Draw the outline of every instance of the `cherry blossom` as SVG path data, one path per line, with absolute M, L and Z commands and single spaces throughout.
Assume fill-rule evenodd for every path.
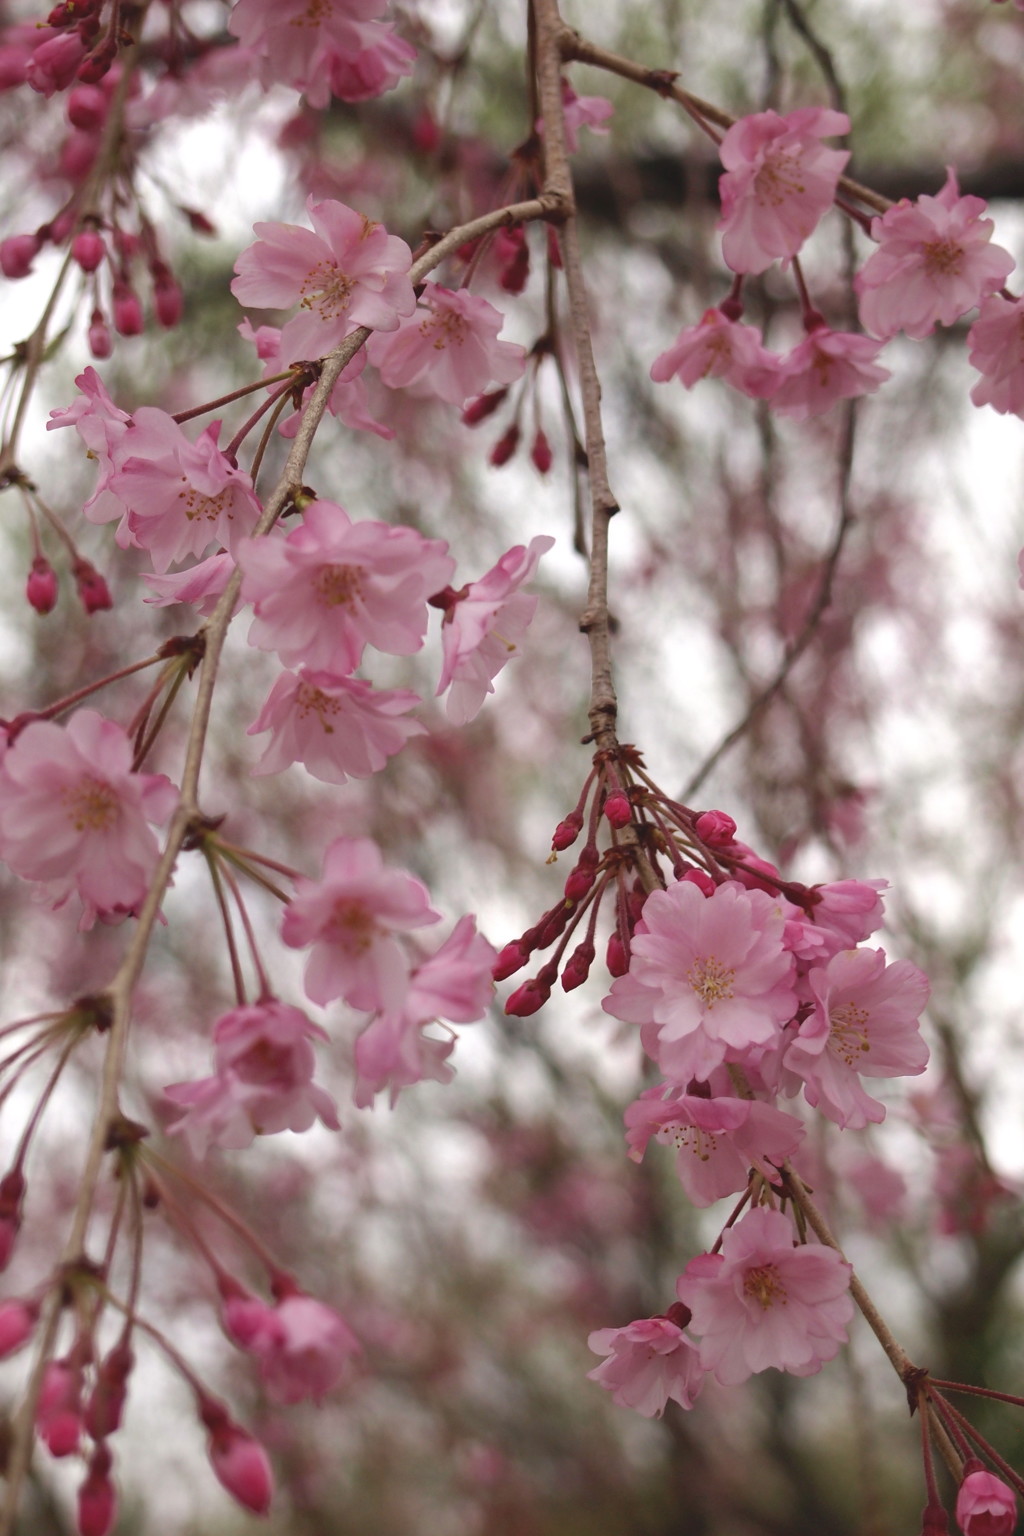
M 688 389 L 706 377 L 720 377 L 735 388 L 756 398 L 768 398 L 776 387 L 779 359 L 764 349 L 760 329 L 730 319 L 717 308 L 708 308 L 698 325 L 682 329 L 672 346 L 656 358 L 650 369 L 650 376 L 654 382 L 665 382 L 675 377 Z
M 407 953 L 394 934 L 438 922 L 440 916 L 430 908 L 428 892 L 420 882 L 402 871 L 385 869 L 379 849 L 369 838 L 335 838 L 325 851 L 322 879 L 318 882 L 302 878 L 296 880 L 296 895 L 285 909 L 282 928 L 283 942 L 294 948 L 312 947 L 305 974 L 306 993 L 312 1001 L 323 1004 L 341 996 L 354 1007 L 373 1011 L 398 1009 L 405 999 L 411 967 Z
M 258 223 L 253 228 L 259 239 L 238 256 L 232 290 L 239 302 L 250 306 L 282 309 L 298 302 L 305 313 L 287 322 L 280 335 L 280 354 L 285 363 L 322 357 L 360 325 L 386 331 L 396 330 L 402 317 L 413 314 L 416 302 L 408 274 L 412 255 L 406 243 L 349 207 L 332 199 L 316 203 L 311 196 L 306 207 L 314 230 L 283 223 Z
M 86 908 L 81 925 L 90 926 L 96 916 L 111 921 L 138 910 L 160 852 L 150 825 L 164 823 L 177 803 L 177 792 L 166 776 L 131 772 L 133 746 L 121 727 L 91 710 L 79 709 L 64 726 L 45 721 L 32 722 L 17 735 L 0 765 L 0 855 L 22 878 L 45 882 L 48 898 L 59 907 L 76 891 Z
M 253 602 L 256 616 L 249 633 L 250 644 L 277 652 L 285 664 L 345 674 L 357 667 L 366 643 L 390 654 L 410 655 L 421 647 L 427 626 L 427 597 L 445 587 L 455 568 L 443 541 L 426 539 L 415 530 L 370 520 L 354 522 L 338 504 L 317 500 L 304 508 L 302 524 L 286 536 L 242 541 L 237 552 L 243 572 L 242 596 Z
M 816 886 L 811 889 L 815 900 L 809 919 L 804 910 L 795 908 L 786 926 L 786 944 L 800 959 L 828 958 L 842 948 L 852 948 L 875 932 L 885 920 L 881 892 L 888 888 L 888 881 L 879 879 L 864 881 L 850 879 Z
M 602 1007 L 624 1021 L 656 1026 L 644 1039 L 667 1077 L 684 1086 L 693 1076 L 703 1080 L 725 1059 L 739 1060 L 750 1047 L 774 1044 L 780 1028 L 794 1013 L 797 1001 L 791 986 L 793 960 L 782 944 L 784 917 L 778 904 L 761 891 L 745 891 L 734 881 L 725 882 L 708 898 L 690 881 L 679 881 L 667 890 L 653 892 L 646 901 L 633 939 L 629 973 L 616 980 Z
M 445 708 L 451 723 L 461 726 L 476 717 L 488 693 L 493 692 L 493 678 L 518 653 L 537 607 L 538 597 L 517 590 L 535 574 L 541 556 L 554 545 L 554 539 L 543 534 L 506 552 L 487 574 L 455 593 L 445 594 L 445 616 L 442 630 L 443 665 L 437 693 L 450 689 Z
M 316 778 L 329 783 L 344 784 L 351 778 L 367 778 L 378 770 L 414 736 L 426 734 L 426 727 L 418 721 L 395 718 L 422 703 L 419 695 L 409 690 L 375 690 L 369 682 L 302 668 L 298 673 L 284 672 L 276 681 L 248 735 L 271 731 L 271 741 L 253 770 L 255 774 L 277 773 L 298 760 Z
M 283 1403 L 295 1403 L 310 1397 L 318 1403 L 335 1386 L 351 1357 L 359 1351 L 360 1345 L 340 1315 L 332 1308 L 297 1290 L 291 1283 L 279 1294 L 277 1306 L 271 1308 L 229 1279 L 221 1285 L 225 1297 L 224 1326 L 234 1342 L 259 1358 L 264 1380 L 272 1397 Z
M 195 607 L 200 615 L 209 616 L 214 610 L 225 590 L 236 567 L 235 559 L 224 550 L 179 572 L 167 574 L 142 573 L 142 579 L 155 595 L 142 600 L 156 606 L 171 606 L 181 603 L 187 603 Z M 243 602 L 240 593 L 232 610 L 237 613 Z
M 1024 299 L 1010 300 L 999 294 L 993 294 L 982 301 L 977 319 L 968 332 L 969 361 L 983 376 L 971 389 L 971 401 L 978 406 L 989 405 L 1002 414 L 1012 413 L 1024 418 Z
M 333 1099 L 312 1081 L 316 1063 L 311 1039 L 328 1037 L 300 1011 L 271 998 L 254 1005 L 239 1007 L 222 1016 L 214 1030 L 216 1075 L 202 1080 L 170 1085 L 163 1092 L 183 1113 L 170 1129 L 185 1136 L 195 1157 L 202 1158 L 210 1144 L 233 1149 L 249 1146 L 256 1135 L 274 1134 L 286 1129 L 298 1132 L 307 1131 L 317 1118 L 331 1130 L 340 1128 Z
M 588 1379 L 594 1380 L 611 1393 L 616 1404 L 634 1409 L 645 1417 L 661 1417 L 670 1398 L 685 1409 L 691 1409 L 706 1377 L 696 1347 L 679 1325 L 666 1316 L 634 1321 L 624 1327 L 595 1330 L 589 1335 L 588 1344 L 593 1352 L 608 1357 L 588 1374 Z
M 562 77 L 561 88 L 566 147 L 570 154 L 575 154 L 579 148 L 579 131 L 583 126 L 600 135 L 608 135 L 607 121 L 614 113 L 614 104 L 603 96 L 578 96 L 568 80 Z M 536 131 L 543 136 L 544 130 L 544 118 L 539 118 L 536 123 Z
M 849 152 L 826 148 L 820 140 L 850 131 L 847 115 L 829 109 L 801 108 L 783 117 L 770 110 L 739 119 L 724 135 L 719 152 L 726 170 L 719 182 L 722 212 L 718 227 L 722 232 L 724 258 L 734 272 L 761 273 L 777 259 L 794 257 L 832 204 L 840 174 L 849 159 Z
M 692 1330 L 700 1336 L 700 1362 L 722 1385 L 734 1385 L 771 1366 L 803 1377 L 817 1372 L 823 1363 L 833 1358 L 847 1337 L 846 1328 L 854 1310 L 849 1291 L 851 1268 L 834 1249 L 816 1244 L 794 1246 L 795 1233 L 791 1222 L 780 1211 L 757 1207 L 724 1233 L 720 1253 L 699 1255 L 691 1261 L 677 1283 L 678 1298 L 692 1311 Z
M 920 1034 L 918 1020 L 929 996 L 929 980 L 908 960 L 886 966 L 884 950 L 845 949 L 832 956 L 826 967 L 813 967 L 807 980 L 815 1005 L 785 1054 L 784 1065 L 803 1079 L 805 1096 L 811 1105 L 842 1126 L 860 1129 L 885 1117 L 884 1107 L 865 1092 L 859 1080 L 860 1076 L 883 1077 L 920 1074 L 928 1062 L 929 1050 Z
M 892 374 L 874 362 L 884 343 L 861 335 L 835 332 L 825 326 L 818 326 L 778 363 L 774 387 L 769 398 L 770 408 L 778 414 L 801 421 L 825 413 L 838 401 L 872 393 Z
M 526 354 L 521 346 L 497 339 L 505 318 L 491 303 L 464 290 L 452 291 L 434 283 L 426 283 L 420 298 L 420 307 L 391 334 L 374 334 L 366 346 L 371 361 L 379 370 L 384 383 L 392 388 L 412 388 L 415 393 L 435 396 L 450 404 L 460 406 L 492 385 L 508 385 L 523 373 Z
M 880 246 L 856 276 L 855 287 L 860 297 L 860 319 L 866 330 L 885 340 L 900 331 L 919 339 L 931 333 L 936 323 L 950 325 L 1001 286 L 1016 264 L 1010 253 L 991 243 L 994 221 L 981 217 L 987 206 L 982 198 L 960 195 L 955 171 L 949 166 L 946 183 L 936 196 L 923 195 L 912 203 L 904 199 L 872 222 L 872 234 Z
M 264 83 L 282 82 L 302 91 L 311 107 L 326 108 L 332 92 L 343 100 L 357 101 L 381 94 L 410 72 L 416 51 L 394 34 L 392 25 L 377 20 L 385 5 L 381 0 L 262 0 L 237 0 L 228 23 L 229 30 L 260 58 Z
M 693 1204 L 706 1207 L 726 1195 L 746 1188 L 751 1166 L 758 1168 L 770 1181 L 774 1169 L 795 1151 L 805 1135 L 803 1126 L 793 1117 L 759 1101 L 734 1098 L 709 1098 L 656 1084 L 625 1110 L 630 1157 L 639 1162 L 651 1137 L 676 1149 L 676 1167 L 682 1184 Z
M 132 417 L 116 406 L 95 369 L 89 366 L 74 380 L 81 394 L 70 406 L 51 411 L 46 430 L 74 426 L 87 449 L 87 456 L 98 463 L 101 473 L 96 490 L 83 507 L 83 515 L 92 522 L 101 524 L 124 516 L 124 504 L 108 490 L 109 477 L 114 472 L 114 455 L 126 433 L 132 425 Z
M 327 406 L 328 411 L 345 425 L 355 430 L 368 431 L 387 441 L 394 437 L 393 429 L 375 420 L 370 414 L 368 393 L 362 377 L 367 360 L 365 347 L 359 351 L 344 368 L 333 388 Z M 253 327 L 247 319 L 237 326 L 239 334 L 256 346 L 258 356 L 265 364 L 264 377 L 273 377 L 284 371 L 281 359 L 281 332 L 279 328 L 268 326 Z M 282 419 L 279 430 L 283 437 L 293 437 L 297 431 L 302 412 L 301 407 Z M 302 404 L 309 399 L 315 386 L 311 385 L 303 392 Z
M 212 1469 L 224 1488 L 240 1505 L 259 1516 L 268 1513 L 273 1493 L 273 1478 L 266 1452 L 254 1438 L 228 1419 L 223 1409 L 211 1402 L 204 1406 L 203 1417 L 210 1431 L 208 1450 Z
M 192 444 L 170 415 L 146 406 L 135 413 L 132 427 L 118 442 L 114 456 L 114 469 L 105 482 L 109 494 L 121 502 L 126 515 L 116 535 L 121 545 L 133 544 L 148 550 L 158 573 L 188 557 L 204 555 L 212 544 L 225 545 L 234 550 L 240 538 L 251 533 L 261 511 L 249 476 L 238 468 L 216 447 L 220 422 L 211 423 Z
M 1011 1536 L 1017 1525 L 1017 1510 L 1015 1494 L 1006 1483 L 985 1469 L 979 1458 L 970 1458 L 966 1463 L 956 1502 L 956 1518 L 964 1536 Z

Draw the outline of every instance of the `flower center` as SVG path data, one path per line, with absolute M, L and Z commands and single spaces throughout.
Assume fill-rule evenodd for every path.
M 296 708 L 301 719 L 313 714 L 317 716 L 325 733 L 332 734 L 335 729 L 327 717 L 339 715 L 341 706 L 339 700 L 308 683 L 302 682 L 299 687 L 296 697 Z
M 702 1162 L 707 1162 L 717 1150 L 718 1144 L 715 1134 L 694 1126 L 674 1121 L 662 1125 L 655 1134 L 655 1139 L 665 1145 L 674 1146 L 677 1152 L 688 1151 Z
M 313 581 L 313 587 L 321 606 L 330 608 L 342 606 L 353 609 L 357 600 L 362 597 L 362 569 L 356 566 L 340 565 L 326 565 L 318 568 Z
M 354 283 L 352 279 L 340 271 L 333 260 L 323 260 L 308 273 L 300 288 L 300 307 L 312 310 L 324 321 L 334 320 L 348 309 Z
M 959 274 L 962 267 L 964 255 L 963 247 L 950 238 L 925 243 L 924 248 L 926 268 L 930 275 L 943 276 L 954 276 Z
M 800 150 L 771 151 L 756 175 L 756 201 L 762 206 L 780 207 L 789 197 L 803 195 L 807 189 L 801 179 L 802 167 Z
M 735 979 L 735 970 L 722 965 L 714 955 L 696 957 L 686 975 L 686 979 L 693 990 L 702 1000 L 710 1011 L 719 1000 L 733 998 L 733 983 Z
M 765 1312 L 777 1304 L 785 1306 L 789 1301 L 776 1265 L 769 1263 L 747 1269 L 744 1276 L 743 1287 L 745 1294 L 754 1298 Z
M 846 1066 L 855 1068 L 858 1057 L 870 1050 L 870 1040 L 866 1026 L 870 1016 L 868 1010 L 849 1002 L 829 1011 L 830 1028 L 829 1045 L 840 1057 Z
M 197 491 L 183 476 L 182 480 L 186 488 L 177 493 L 179 501 L 183 503 L 185 515 L 190 522 L 201 518 L 214 523 L 226 507 L 230 489 L 226 487 L 214 496 L 207 496 Z
M 65 790 L 62 795 L 63 803 L 76 832 L 106 831 L 118 818 L 119 810 L 118 796 L 112 787 L 104 781 L 86 776 L 74 786 Z
M 330 0 L 311 0 L 304 11 L 290 19 L 289 25 L 295 27 L 319 27 L 325 19 L 329 19 L 333 13 L 333 7 Z
M 423 320 L 419 328 L 421 335 L 426 339 L 432 337 L 433 348 L 440 351 L 451 345 L 460 346 L 464 343 L 469 328 L 463 316 L 451 310 L 440 309 L 433 312 L 432 316 Z
M 335 904 L 326 930 L 347 954 L 354 956 L 366 953 L 372 946 L 377 930 L 375 919 L 363 902 L 353 898 L 341 898 Z

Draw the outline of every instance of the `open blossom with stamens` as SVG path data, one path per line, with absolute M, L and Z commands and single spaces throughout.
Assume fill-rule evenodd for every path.
M 763 273 L 775 260 L 795 256 L 833 202 L 839 177 L 849 158 L 849 152 L 826 148 L 821 142 L 823 138 L 848 132 L 850 125 L 847 115 L 829 109 L 802 108 L 781 117 L 772 110 L 742 118 L 726 132 L 719 149 L 726 172 L 719 181 L 722 211 L 718 227 L 722 232 L 724 260 L 734 272 Z
M 159 856 L 159 846 L 150 825 L 164 823 L 177 803 L 177 791 L 164 775 L 132 773 L 133 747 L 123 728 L 94 711 L 80 708 L 63 726 L 45 720 L 31 723 L 18 733 L 0 765 L 0 855 L 19 876 L 44 883 L 55 907 L 77 892 L 85 906 L 84 927 L 97 918 L 113 921 L 138 910 Z
M 640 1161 L 651 1138 L 675 1149 L 678 1176 L 692 1203 L 704 1208 L 726 1195 L 745 1189 L 751 1166 L 756 1167 L 770 1180 L 773 1166 L 777 1167 L 796 1150 L 805 1135 L 804 1128 L 794 1117 L 756 1100 L 708 1097 L 685 1093 L 678 1089 L 655 1084 L 626 1109 L 625 1120 L 631 1159 Z
M 410 690 L 378 690 L 366 681 L 303 668 L 297 673 L 285 672 L 277 679 L 256 721 L 249 728 L 248 735 L 271 731 L 271 739 L 253 772 L 257 774 L 277 773 L 298 760 L 316 778 L 328 783 L 344 784 L 350 778 L 366 778 L 378 771 L 411 737 L 427 733 L 421 722 L 396 718 L 422 702 L 419 695 Z
M 648 895 L 633 939 L 629 972 L 616 980 L 602 1007 L 615 1017 L 646 1026 L 645 1042 L 668 1079 L 685 1087 L 693 1076 L 704 1081 L 723 1060 L 739 1060 L 750 1047 L 773 1045 L 798 1004 L 792 988 L 793 958 L 783 947 L 784 915 L 778 903 L 761 891 L 745 891 L 737 882 L 727 881 L 707 896 L 690 881 L 678 881 L 668 889 Z
M 634 1321 L 624 1327 L 595 1330 L 589 1335 L 588 1344 L 592 1351 L 608 1357 L 587 1376 L 612 1393 L 616 1404 L 634 1409 L 645 1417 L 661 1417 L 669 1399 L 689 1410 L 703 1385 L 705 1376 L 696 1346 L 669 1316 L 662 1316 Z
M 703 315 L 699 324 L 682 329 L 672 346 L 656 358 L 650 369 L 650 376 L 654 382 L 666 382 L 675 376 L 688 390 L 705 377 L 720 377 L 735 388 L 756 398 L 769 398 L 775 387 L 779 360 L 763 346 L 760 329 L 730 319 L 717 308 L 709 308 Z
M 445 587 L 455 568 L 444 541 L 426 539 L 412 528 L 368 520 L 353 522 L 340 506 L 320 499 L 305 507 L 301 524 L 286 536 L 242 541 L 238 554 L 243 573 L 242 595 L 254 604 L 256 614 L 248 640 L 258 648 L 276 651 L 286 665 L 346 674 L 358 667 L 366 643 L 388 654 L 409 655 L 421 648 L 427 625 L 427 598 Z
M 542 535 L 534 537 L 528 546 L 519 545 L 506 552 L 489 572 L 457 593 L 449 594 L 442 631 L 443 665 L 437 695 L 450 688 L 446 706 L 448 719 L 461 726 L 476 717 L 488 693 L 494 692 L 493 679 L 517 653 L 536 610 L 538 597 L 520 592 L 519 588 L 534 575 L 541 557 L 554 543 L 553 537 Z
M 847 1339 L 846 1326 L 854 1311 L 849 1292 L 851 1268 L 834 1249 L 816 1244 L 794 1246 L 795 1232 L 791 1221 L 778 1211 L 757 1207 L 725 1232 L 719 1254 L 701 1254 L 691 1261 L 677 1283 L 678 1299 L 692 1311 L 692 1331 L 700 1337 L 700 1362 L 723 1385 L 739 1384 L 753 1374 L 772 1367 L 803 1376 L 816 1373 Z
M 417 303 L 408 274 L 412 255 L 406 243 L 346 205 L 333 200 L 315 201 L 311 196 L 306 207 L 314 230 L 286 223 L 258 223 L 253 228 L 259 239 L 239 255 L 231 288 L 239 302 L 249 306 L 280 309 L 299 303 L 305 313 L 287 322 L 280 336 L 280 355 L 285 363 L 322 357 L 360 325 L 386 331 L 397 329 L 402 317 L 412 314 Z
M 347 101 L 357 101 L 381 94 L 410 72 L 416 51 L 393 33 L 392 25 L 377 20 L 385 6 L 382 0 L 284 0 L 237 0 L 228 22 L 229 31 L 260 58 L 263 83 L 280 82 L 303 92 L 310 107 L 325 108 L 332 93 Z
M 1002 414 L 1010 413 L 1024 417 L 1024 299 L 1010 300 L 999 294 L 992 294 L 982 302 L 978 318 L 968 332 L 969 362 L 983 376 L 971 391 L 971 401 L 978 406 L 988 404 Z
M 261 511 L 249 476 L 235 466 L 217 446 L 220 422 L 211 423 L 193 444 L 169 414 L 146 406 L 135 412 L 132 429 L 120 439 L 114 454 L 114 469 L 106 481 L 108 492 L 121 501 L 126 516 L 116 534 L 121 546 L 133 545 L 149 550 L 155 569 L 160 573 L 190 556 L 203 556 L 213 544 L 234 549 L 238 540 L 251 533 Z
M 854 279 L 860 299 L 860 322 L 874 335 L 886 339 L 900 330 L 919 339 L 931 333 L 937 322 L 949 326 L 1001 286 L 1016 264 L 1007 250 L 991 243 L 994 221 L 981 217 L 987 206 L 982 198 L 960 195 L 956 175 L 949 166 L 945 185 L 936 196 L 923 195 L 912 203 L 904 199 L 872 222 L 872 234 L 880 245 Z
M 420 307 L 391 334 L 375 334 L 366 345 L 370 360 L 379 370 L 384 383 L 391 388 L 412 388 L 415 393 L 431 395 L 457 406 L 493 385 L 508 385 L 523 373 L 526 355 L 523 347 L 497 338 L 504 323 L 504 315 L 486 300 L 464 290 L 452 291 L 433 283 L 426 283 L 419 300 Z
M 818 326 L 787 355 L 778 361 L 774 388 L 769 399 L 770 408 L 777 414 L 803 420 L 825 413 L 838 401 L 872 393 L 892 374 L 874 362 L 884 343 L 863 335 L 835 332 L 825 326 Z
M 83 516 L 98 525 L 124 516 L 124 503 L 108 490 L 109 478 L 115 469 L 114 456 L 122 440 L 133 424 L 132 417 L 116 406 L 95 369 L 89 366 L 74 380 L 81 394 L 70 406 L 51 411 L 47 431 L 69 426 L 75 427 L 87 450 L 87 456 L 97 462 L 101 471 L 99 484 L 83 508 Z
M 785 1054 L 784 1065 L 804 1080 L 807 1101 L 841 1126 L 858 1129 L 884 1118 L 885 1107 L 866 1093 L 859 1077 L 888 1077 L 920 1074 L 927 1064 L 929 1053 L 917 1022 L 930 994 L 927 977 L 908 960 L 886 966 L 884 950 L 844 949 L 833 956 L 825 967 L 811 969 L 808 980 L 815 1006 Z
M 385 868 L 379 849 L 369 838 L 336 838 L 325 851 L 322 880 L 297 879 L 295 896 L 285 909 L 282 927 L 284 942 L 292 948 L 313 947 L 304 973 L 307 997 L 321 1005 L 341 996 L 354 1007 L 371 1011 L 399 1009 L 405 999 L 411 967 L 409 957 L 395 934 L 438 922 L 440 915 L 430 908 L 428 892 L 419 881 L 402 871 Z

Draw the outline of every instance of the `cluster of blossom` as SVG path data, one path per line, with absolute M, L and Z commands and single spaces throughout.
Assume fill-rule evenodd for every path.
M 782 116 L 770 111 L 740 119 L 723 136 L 719 149 L 726 170 L 720 180 L 723 255 L 736 278 L 729 297 L 679 334 L 675 343 L 655 360 L 650 375 L 657 383 L 678 377 L 687 389 L 706 376 L 718 377 L 781 414 L 800 421 L 824 413 L 838 401 L 873 393 L 891 374 L 876 361 L 884 343 L 898 333 L 922 339 L 938 324 L 950 326 L 979 305 L 979 317 L 968 333 L 971 363 L 983 376 L 970 395 L 975 404 L 1024 415 L 1024 303 L 1002 288 L 1016 263 L 1007 251 L 991 242 L 993 227 L 982 198 L 961 196 L 952 167 L 939 194 L 901 201 L 873 220 L 846 208 L 879 246 L 855 276 L 861 323 L 868 335 L 834 332 L 810 300 L 797 255 L 833 203 L 849 153 L 824 146 L 823 139 L 849 131 L 849 118 L 831 109 L 803 108 Z M 741 323 L 743 277 L 762 273 L 776 261 L 795 264 L 806 336 L 784 357 L 766 350 L 759 328 Z

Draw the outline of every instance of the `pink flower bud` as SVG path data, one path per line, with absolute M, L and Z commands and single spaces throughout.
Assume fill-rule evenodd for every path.
M 93 272 L 98 268 L 106 256 L 106 247 L 102 237 L 95 229 L 88 228 L 79 232 L 72 241 L 71 252 L 73 258 L 84 272 Z
M 77 1517 L 79 1536 L 107 1536 L 113 1525 L 117 1514 L 117 1503 L 116 1492 L 110 1473 L 112 1458 L 107 1446 L 101 1443 L 96 1448 L 90 1460 L 88 1473 L 78 1492 Z
M 127 1393 L 127 1381 L 134 1364 L 134 1356 L 127 1342 L 123 1341 L 112 1349 L 99 1366 L 95 1383 L 86 1405 L 84 1417 L 85 1429 L 94 1440 L 101 1440 L 114 1433 L 120 1426 Z
M 461 418 L 464 425 L 475 426 L 495 412 L 509 393 L 506 387 L 483 394 L 469 401 L 462 411 Z
M 164 328 L 171 329 L 181 321 L 183 310 L 183 297 L 181 289 L 167 268 L 154 269 L 154 305 L 158 321 Z
M 414 120 L 412 128 L 412 138 L 415 149 L 423 154 L 433 154 L 438 148 L 441 142 L 441 130 L 432 113 L 427 108 L 422 108 Z
M 93 85 L 78 85 L 70 92 L 66 104 L 66 111 L 69 122 L 77 129 L 87 132 L 94 132 L 101 128 L 105 122 L 109 106 L 107 95 L 101 88 Z
M 621 936 L 617 932 L 613 932 L 609 938 L 606 953 L 606 965 L 609 972 L 614 978 L 623 975 L 628 971 L 629 963 Z
M 223 1303 L 222 1320 L 225 1331 L 233 1343 L 244 1349 L 253 1349 L 261 1341 L 273 1335 L 276 1331 L 275 1313 L 273 1309 L 232 1281 L 228 1280 L 220 1286 Z
M 696 867 L 689 867 L 681 877 L 682 880 L 697 885 L 706 897 L 710 897 L 714 894 L 716 887 L 715 883 L 711 876 L 705 871 Z
M 76 131 L 67 137 L 61 149 L 59 161 L 61 171 L 73 184 L 82 181 L 95 163 L 99 147 L 100 134 Z
M 494 467 L 500 467 L 509 461 L 514 454 L 519 441 L 520 431 L 517 424 L 513 423 L 495 444 L 492 449 L 489 458 L 490 464 Z
M 88 333 L 88 340 L 90 351 L 93 357 L 99 359 L 104 359 L 110 356 L 112 351 L 112 340 L 109 328 L 103 313 L 99 308 L 95 308 L 92 313 Z
M 116 37 L 109 37 L 87 57 L 78 68 L 77 77 L 82 83 L 95 84 L 109 72 L 118 51 L 118 41 Z
M 513 992 L 507 1001 L 504 1010 L 507 1015 L 526 1017 L 535 1013 L 548 1001 L 551 991 L 551 983 L 543 983 L 539 977 L 529 979 Z
M 548 439 L 542 429 L 538 429 L 531 448 L 531 459 L 534 465 L 541 474 L 547 474 L 553 464 L 553 453 Z
M 564 893 L 567 901 L 577 903 L 583 899 L 593 886 L 596 878 L 596 870 L 595 861 L 585 860 L 581 857 L 580 861 L 565 881 Z
M 49 1362 L 45 1370 L 36 1411 L 36 1422 L 38 1433 L 54 1457 L 59 1458 L 76 1453 L 79 1447 L 82 1429 L 81 1400 L 81 1370 L 66 1360 Z
M 563 990 L 567 992 L 580 986 L 586 980 L 595 957 L 595 947 L 590 941 L 584 941 L 574 950 L 561 974 L 561 983 Z
M 621 788 L 613 790 L 606 798 L 603 807 L 603 813 L 612 826 L 618 828 L 625 827 L 632 819 L 632 809 L 628 796 Z
M 921 1536 L 945 1536 L 949 1528 L 949 1522 L 947 1513 L 941 1505 L 930 1504 L 923 1510 Z
M 114 282 L 113 293 L 113 316 L 115 329 L 123 336 L 139 335 L 143 329 L 143 318 L 141 306 L 138 296 L 132 287 L 125 281 L 119 280 Z
M 52 611 L 56 604 L 58 596 L 58 583 L 56 574 L 45 556 L 40 555 L 34 558 L 26 586 L 26 596 L 29 603 L 38 614 L 44 615 Z
M 32 263 L 41 248 L 41 242 L 36 234 L 14 235 L 0 242 L 0 268 L 8 279 L 18 279 L 26 276 L 32 271 Z
M 557 851 L 563 851 L 575 842 L 582 828 L 584 820 L 581 812 L 574 810 L 558 824 L 552 838 L 552 848 Z
M 210 219 L 202 212 L 182 205 L 179 210 L 188 221 L 193 232 L 202 236 L 211 237 L 216 235 L 217 231 L 216 227 Z
M 224 1488 L 240 1504 L 259 1516 L 268 1513 L 273 1491 L 272 1474 L 265 1451 L 255 1439 L 229 1420 L 224 1410 L 209 1402 L 204 1407 L 202 1416 L 210 1431 L 208 1451 L 213 1471 Z
M 564 931 L 570 916 L 575 909 L 572 903 L 561 901 L 543 920 L 538 926 L 536 942 L 534 947 L 541 950 L 546 949 Z
M 494 241 L 494 252 L 501 270 L 500 284 L 505 291 L 514 294 L 521 293 L 526 285 L 529 274 L 530 261 L 525 228 L 521 225 L 499 229 Z
M 701 814 L 696 820 L 695 827 L 698 836 L 707 844 L 714 847 L 729 847 L 735 839 L 737 828 L 735 821 L 726 813 L 716 810 L 712 810 Z
M 529 957 L 529 951 L 517 940 L 507 944 L 499 954 L 492 969 L 492 976 L 495 981 L 501 981 L 512 975 L 526 964 Z
M 88 560 L 78 558 L 72 568 L 77 587 L 78 595 L 88 616 L 100 610 L 112 609 L 113 604 L 111 594 L 104 578 Z
M 20 1348 L 31 1336 L 38 1320 L 39 1308 L 37 1303 L 12 1300 L 0 1303 L 0 1359 L 6 1358 Z
M 986 1470 L 979 1458 L 970 1458 L 964 1465 L 964 1477 L 959 1490 L 956 1503 L 956 1518 L 965 1536 L 1011 1536 L 1017 1524 L 1017 1511 L 1015 1495 L 1006 1483 Z

